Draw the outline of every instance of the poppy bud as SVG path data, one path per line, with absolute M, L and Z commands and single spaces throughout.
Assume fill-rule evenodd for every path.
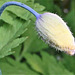
M 75 53 L 75 45 L 74 38 L 70 30 L 66 24 L 62 19 L 62 17 L 61 19 L 58 15 L 51 13 L 43 13 L 45 14 L 41 14 L 36 21 L 36 26 L 37 30 L 40 35 L 50 46 L 54 47 L 59 50 L 62 51 L 63 51 L 71 55 L 74 55 Z

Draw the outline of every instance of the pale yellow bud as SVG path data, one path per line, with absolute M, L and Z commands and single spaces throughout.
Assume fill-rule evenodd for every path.
M 51 13 L 43 13 L 45 14 L 41 14 L 40 16 L 36 21 L 36 26 L 37 30 L 40 35 L 40 37 L 41 35 L 43 39 L 49 44 L 53 47 L 54 47 L 59 50 L 62 51 L 63 51 L 71 55 L 74 55 L 75 53 L 75 45 L 74 38 L 70 30 L 66 24 L 58 15 Z

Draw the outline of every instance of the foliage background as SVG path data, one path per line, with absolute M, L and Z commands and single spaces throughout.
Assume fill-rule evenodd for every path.
M 37 34 L 35 27 L 35 23 L 36 19 L 31 13 L 24 9 L 20 7 L 16 6 L 9 6 L 11 7 L 7 7 L 0 18 L 0 68 L 2 72 L 2 75 L 75 75 L 75 66 L 74 68 L 75 62 L 75 56 L 70 56 L 62 52 L 58 51 L 57 51 L 53 48 L 52 48 L 46 44 L 41 39 Z M 49 12 L 55 13 L 62 17 L 70 28 L 70 29 L 75 37 L 75 16 L 75 0 L 34 0 L 14 0 L 16 1 L 24 3 L 31 7 L 39 13 L 41 13 L 40 14 L 48 11 Z M 14 1 L 12 0 L 0 0 L 0 7 L 1 7 L 3 3 L 10 1 Z

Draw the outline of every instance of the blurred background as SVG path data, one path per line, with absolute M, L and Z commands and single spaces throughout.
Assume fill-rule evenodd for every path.
M 3 34 L 6 36 L 6 39 L 2 39 L 2 37 L 0 37 L 0 41 L 4 40 L 5 43 L 6 41 L 6 45 L 3 45 L 3 48 L 5 49 L 0 49 L 0 68 L 2 72 L 3 75 L 75 75 L 75 56 L 71 56 L 62 52 L 59 51 L 49 46 L 44 42 L 41 39 L 38 35 L 36 30 L 35 25 L 36 18 L 28 11 L 20 7 L 16 6 L 11 6 L 6 8 L 1 17 L 0 22 L 1 26 L 0 25 L 0 30 L 2 30 L 1 27 L 2 27 L 5 29 L 2 31 L 0 31 L 1 33 L 0 34 L 4 33 Z M 39 13 L 41 14 L 45 12 L 50 12 L 58 14 L 67 24 L 72 32 L 75 38 L 75 0 L 14 0 L 15 1 L 21 2 L 31 7 Z M 6 2 L 10 1 L 14 1 L 12 0 L 0 0 L 0 7 Z M 27 37 L 27 39 L 26 40 L 22 40 L 23 37 Z M 12 42 L 16 39 L 20 39 L 15 42 Z M 13 36 L 13 39 L 10 37 Z M 10 30 L 10 34 L 9 32 Z M 10 45 L 11 43 L 11 47 Z M 9 51 L 10 49 L 10 53 Z M 18 42 L 19 41 L 21 42 Z

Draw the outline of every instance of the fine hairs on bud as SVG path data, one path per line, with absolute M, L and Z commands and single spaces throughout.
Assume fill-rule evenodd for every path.
M 74 38 L 70 30 L 66 24 L 58 15 L 51 13 L 43 13 L 45 14 L 41 14 L 36 21 L 36 26 L 37 30 L 40 35 L 50 46 L 54 47 L 59 50 L 62 51 L 63 51 L 71 55 L 74 55 L 75 53 L 75 45 Z

